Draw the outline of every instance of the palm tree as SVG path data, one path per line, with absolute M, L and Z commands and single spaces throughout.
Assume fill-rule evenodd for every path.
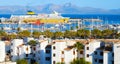
M 34 31 L 32 35 L 33 35 L 34 38 L 39 38 L 39 36 L 43 33 L 36 31 Z
M 80 59 L 74 59 L 74 60 L 69 63 L 71 64 L 91 64 L 91 63 L 87 61 L 86 62 L 84 58 Z
M 81 29 L 77 31 L 78 38 L 79 37 L 84 38 L 88 38 L 90 35 L 90 31 L 89 30 Z
M 18 61 L 17 59 L 17 64 L 28 64 L 28 61 L 24 59 L 19 59 Z
M 0 30 L 0 39 L 7 36 L 7 33 L 4 31 Z
M 66 30 L 64 33 L 64 37 L 69 38 L 71 37 L 70 32 L 71 31 Z
M 74 45 L 75 48 L 80 51 L 80 50 L 84 49 L 84 45 L 82 43 L 78 42 L 77 41 Z
M 7 38 L 11 40 L 12 39 L 14 39 L 18 36 L 15 34 L 11 34 L 7 35 Z
M 50 38 L 54 37 L 53 36 L 53 32 L 52 32 L 48 30 L 46 30 L 46 32 L 45 30 L 43 34 L 47 37 Z
M 17 29 L 17 32 L 20 32 L 21 30 L 21 28 L 19 26 Z
M 57 62 L 59 63 L 55 63 L 58 64 L 66 64 L 63 62 Z
M 64 36 L 65 35 L 61 32 L 55 32 L 54 34 L 54 38 L 59 38 Z
M 113 30 L 106 29 L 102 31 L 102 36 L 105 38 L 109 38 L 113 32 L 111 31 Z
M 38 43 L 37 42 L 33 40 L 30 40 L 28 43 L 29 45 L 34 46 Z
M 93 37 L 98 38 L 100 38 L 102 34 L 103 33 L 99 30 L 97 29 L 93 29 L 95 30 L 91 30 L 93 31 L 91 32 Z
M 25 37 L 29 37 L 30 36 L 30 32 L 28 30 L 24 30 L 24 31 L 18 33 L 18 36 L 21 38 Z

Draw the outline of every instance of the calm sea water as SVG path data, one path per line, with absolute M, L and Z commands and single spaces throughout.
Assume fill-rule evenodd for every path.
M 110 14 L 112 15 L 99 14 L 62 14 L 63 17 L 78 18 L 83 19 L 89 18 L 87 19 L 94 18 L 98 18 L 104 21 L 103 22 L 104 24 L 107 20 L 109 24 L 115 24 L 120 23 L 120 15 L 114 15 Z M 1 17 L 10 18 L 11 14 L 0 14 L 0 19 Z
M 95 18 L 98 19 L 98 18 L 102 20 L 101 24 L 102 22 L 102 24 L 106 24 L 106 22 L 109 24 L 120 24 L 120 15 L 107 15 L 103 14 L 99 15 L 95 14 L 91 15 L 93 14 L 87 14 L 89 15 L 85 14 L 81 15 L 83 14 L 62 14 L 63 17 L 75 18 L 84 19 L 91 19 Z M 69 30 L 71 25 L 74 29 L 77 25 L 77 23 L 74 23 L 72 24 L 68 25 L 70 24 L 66 24 L 63 26 L 58 26 L 63 28 L 60 28 L 64 31 L 65 30 Z M 19 26 L 17 24 L 13 25 L 5 24 L 4 25 L 0 24 L 0 28 L 1 27 L 5 26 L 3 27 L 9 27 L 9 26 L 13 28 L 17 28 Z M 0 14 L 0 18 L 4 17 L 5 18 L 10 18 L 11 15 L 9 14 Z M 57 27 L 55 25 L 51 24 L 45 24 L 47 25 L 43 25 L 47 28 L 49 28 L 53 26 L 53 27 Z M 30 27 L 30 25 L 21 25 L 23 28 Z M 39 27 L 35 25 L 33 25 L 33 28 L 41 28 L 42 26 L 39 26 Z M 89 24 L 91 23 L 89 22 L 84 22 L 84 24 L 88 25 Z M 65 26 L 65 27 L 64 28 L 64 26 Z

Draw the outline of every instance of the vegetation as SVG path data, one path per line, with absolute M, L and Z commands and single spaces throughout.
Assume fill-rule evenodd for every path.
M 55 63 L 58 64 L 66 64 L 63 62 L 57 62 L 59 63 Z
M 20 38 L 29 37 L 30 36 L 30 32 L 27 30 L 26 30 L 19 32 L 18 35 Z
M 73 38 L 71 39 L 78 38 L 82 39 L 91 38 L 100 38 L 98 39 L 106 38 L 104 39 L 111 38 L 111 39 L 114 38 L 120 38 L 120 33 L 116 33 L 118 32 L 115 30 L 111 30 L 107 29 L 100 31 L 102 30 L 96 29 L 95 29 L 90 32 L 89 30 L 81 29 L 80 29 L 76 31 L 71 30 L 67 30 L 64 32 L 59 31 L 55 32 L 50 32 L 52 31 L 47 30 L 43 32 L 34 31 L 31 36 L 31 33 L 27 30 L 21 31 L 18 27 L 18 33 L 16 34 L 8 34 L 4 31 L 2 30 L 0 30 L 0 39 L 5 38 L 12 39 L 17 38 L 21 38 L 33 36 L 35 38 L 39 38 L 40 35 L 44 35 L 49 38 L 55 38 L 53 39 L 60 38 Z
M 79 37 L 84 38 L 88 38 L 90 35 L 90 31 L 89 30 L 81 29 L 77 31 L 78 38 Z
M 99 29 L 95 29 L 91 31 L 91 36 L 95 38 L 100 38 L 102 35 L 102 31 L 98 30 Z
M 60 38 L 64 36 L 65 35 L 61 32 L 55 32 L 54 34 L 54 38 Z
M 75 45 L 74 43 L 74 47 L 78 49 L 76 50 L 79 50 L 84 49 L 84 45 L 82 43 L 78 42 L 77 41 Z
M 45 32 L 43 33 L 46 37 L 51 38 L 53 38 L 54 35 L 52 34 L 54 33 L 48 30 L 45 30 L 47 31 L 43 31 Z
M 34 46 L 38 43 L 37 42 L 33 40 L 30 40 L 28 43 L 29 45 Z
M 17 64 L 28 64 L 28 61 L 24 59 L 19 59 L 18 61 L 17 59 Z
M 43 33 L 36 31 L 34 31 L 32 35 L 33 35 L 34 38 L 39 38 L 39 36 Z
M 89 62 L 85 61 L 85 59 L 84 58 L 80 59 L 76 59 L 69 63 L 72 64 L 92 64 Z
M 7 35 L 8 34 L 4 31 L 0 30 L 0 39 L 5 38 Z
M 15 34 L 10 34 L 6 37 L 9 39 L 13 39 L 17 38 L 17 35 Z
M 111 34 L 112 36 L 113 31 L 108 29 L 104 30 L 103 29 L 102 34 L 103 38 L 110 38 Z

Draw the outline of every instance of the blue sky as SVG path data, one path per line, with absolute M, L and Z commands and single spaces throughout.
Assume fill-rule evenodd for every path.
M 53 3 L 51 4 L 57 4 L 61 5 L 67 3 L 71 3 L 80 7 L 91 7 L 98 8 L 111 9 L 115 9 L 120 8 L 120 3 L 119 5 L 120 1 L 120 0 L 0 0 L 0 6 L 14 5 L 18 5 L 27 6 L 29 3 L 29 6 L 41 5 Z

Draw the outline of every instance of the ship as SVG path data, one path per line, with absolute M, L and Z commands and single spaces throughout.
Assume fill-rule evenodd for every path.
M 54 13 L 48 14 L 34 14 L 36 13 L 32 11 L 28 11 L 27 14 L 23 15 L 11 15 L 10 20 L 14 22 L 14 21 L 18 21 L 19 22 L 20 20 L 20 23 L 34 23 L 39 20 L 41 22 L 39 23 L 50 24 L 54 24 L 60 23 L 64 24 L 62 23 L 67 23 L 69 19 L 69 17 L 65 17 L 61 16 L 61 14 L 55 11 L 52 12 Z

